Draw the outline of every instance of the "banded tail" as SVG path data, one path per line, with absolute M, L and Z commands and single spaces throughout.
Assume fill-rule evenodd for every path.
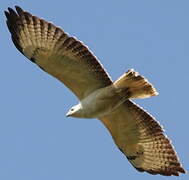
M 130 70 L 129 70 L 124 74 L 117 80 L 116 80 L 113 85 L 117 90 L 118 94 L 123 94 L 125 91 L 128 96 L 130 96 L 127 98 L 147 98 L 149 97 L 158 95 L 158 93 L 151 83 L 149 83 L 147 79 L 139 74 L 140 73 L 136 72 L 132 69 Z

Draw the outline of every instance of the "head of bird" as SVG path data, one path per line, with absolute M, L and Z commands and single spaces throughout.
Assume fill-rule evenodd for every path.
M 80 103 L 70 108 L 66 115 L 66 117 L 82 117 L 82 113 L 83 109 L 81 104 Z

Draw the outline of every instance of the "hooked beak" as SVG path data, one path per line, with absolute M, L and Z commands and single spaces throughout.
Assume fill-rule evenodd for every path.
M 69 117 L 71 115 L 68 113 L 67 112 L 66 117 Z

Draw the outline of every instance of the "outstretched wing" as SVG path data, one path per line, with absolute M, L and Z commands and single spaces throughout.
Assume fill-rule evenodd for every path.
M 73 37 L 69 37 L 63 30 L 44 20 L 32 15 L 27 12 L 23 11 L 20 7 L 16 6 L 16 12 L 10 8 L 5 13 L 7 20 L 7 25 L 12 36 L 12 39 L 17 49 L 29 59 L 38 65 L 42 69 L 48 73 L 52 75 L 64 83 L 70 90 L 74 92 L 76 96 L 80 99 L 82 99 L 97 89 L 104 87 L 111 84 L 112 82 L 100 63 L 97 59 L 89 50 L 84 44 Z
M 127 158 L 136 169 L 141 172 L 146 171 L 152 174 L 159 174 L 168 176 L 173 175 L 177 176 L 181 173 L 185 173 L 185 172 L 178 160 L 176 153 L 168 138 L 163 134 L 163 129 L 156 120 L 145 111 L 136 105 L 132 102 L 128 100 L 122 105 L 114 112 L 108 115 L 101 118 L 101 120 L 109 130 L 116 144 L 120 150 L 124 153 Z

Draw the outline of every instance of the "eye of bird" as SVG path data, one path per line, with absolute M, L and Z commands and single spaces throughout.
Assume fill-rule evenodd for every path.
M 75 110 L 73 109 L 72 107 L 71 111 Z

